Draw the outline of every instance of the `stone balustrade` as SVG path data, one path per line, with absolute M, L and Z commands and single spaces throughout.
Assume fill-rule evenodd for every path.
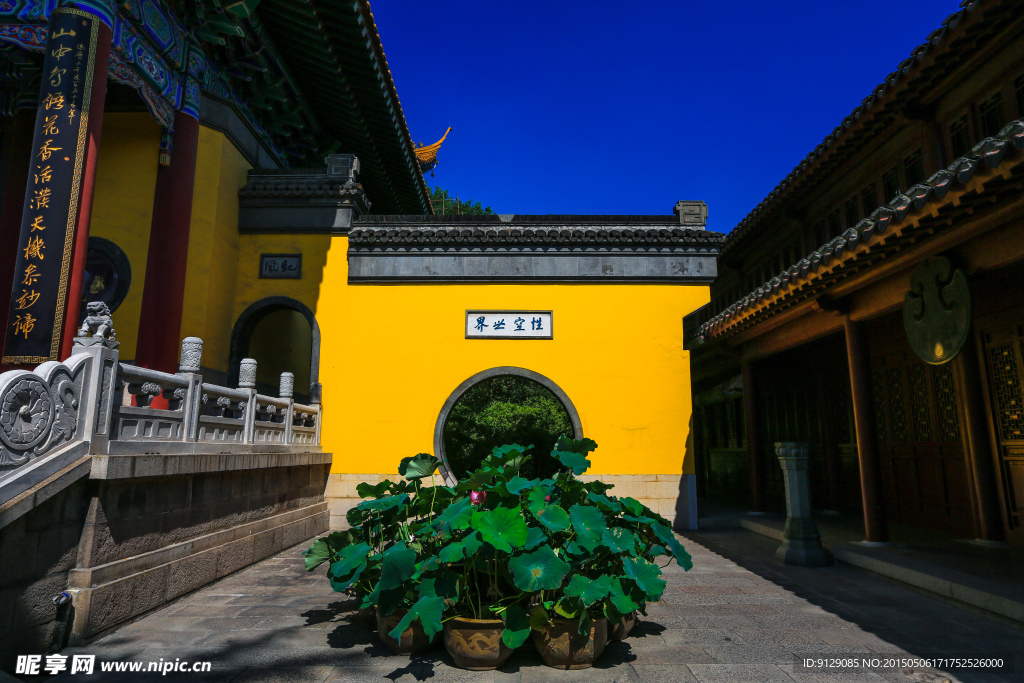
M 316 452 L 320 450 L 321 406 L 295 403 L 293 396 L 294 375 L 283 372 L 277 398 L 256 393 L 256 360 L 243 359 L 238 389 L 203 382 L 201 371 L 202 340 L 191 336 L 183 341 L 178 373 L 166 373 L 119 362 L 116 342 L 99 337 L 77 338 L 73 353 L 65 362 L 46 362 L 31 371 L 17 370 L 0 374 L 0 504 L 5 503 L 84 456 L 96 456 Z

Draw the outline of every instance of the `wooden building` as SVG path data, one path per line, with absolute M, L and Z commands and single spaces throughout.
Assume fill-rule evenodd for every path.
M 683 320 L 692 367 L 698 484 L 702 497 L 760 510 L 784 511 L 781 472 L 772 447 L 776 441 L 811 442 L 812 501 L 816 509 L 863 515 L 867 541 L 886 541 L 891 523 L 929 529 L 959 537 L 1024 544 L 1024 181 L 1024 3 L 1013 0 L 964 0 L 959 11 L 948 17 L 727 236 L 709 304 Z

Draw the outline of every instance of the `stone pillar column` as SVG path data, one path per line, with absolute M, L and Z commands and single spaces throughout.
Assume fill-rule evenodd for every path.
M 199 131 L 199 121 L 180 111 L 175 114 L 174 147 L 170 165 L 158 167 L 138 340 L 137 364 L 143 367 L 173 373 L 177 353 L 183 307 L 191 216 Z
M 844 326 L 849 367 L 864 515 L 866 541 L 870 543 L 888 543 L 888 535 L 881 479 L 881 465 L 878 451 L 874 410 L 870 378 L 870 368 L 864 323 L 858 323 L 845 316 Z
M 956 381 L 959 403 L 962 407 L 965 453 L 970 478 L 972 506 L 975 516 L 975 527 L 980 543 L 1001 545 L 1006 542 L 1002 516 L 999 507 L 999 494 L 992 449 L 984 409 L 985 401 L 979 377 L 980 368 L 976 344 L 972 333 L 968 338 L 962 350 L 952 362 Z
M 746 443 L 748 454 L 748 466 L 750 486 L 750 507 L 752 512 L 764 512 L 764 478 L 763 463 L 759 450 L 760 446 L 759 419 L 756 408 L 755 393 L 756 387 L 753 375 L 752 363 L 745 360 L 741 366 Z
M 781 442 L 774 445 L 783 472 L 787 509 L 787 519 L 784 534 L 784 541 L 776 553 L 776 558 L 784 564 L 809 567 L 828 566 L 834 563 L 832 555 L 822 547 L 820 535 L 811 516 L 811 511 L 808 472 L 810 445 L 806 443 Z

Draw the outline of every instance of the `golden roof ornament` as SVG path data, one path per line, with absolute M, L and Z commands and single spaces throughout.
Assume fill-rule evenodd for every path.
M 414 149 L 422 173 L 430 171 L 433 178 L 432 172 L 437 163 L 437 152 L 443 142 L 452 128 L 448 127 L 441 139 L 431 145 L 423 146 L 420 141 Z

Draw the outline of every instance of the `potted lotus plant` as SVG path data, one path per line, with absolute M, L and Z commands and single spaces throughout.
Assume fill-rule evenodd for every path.
M 357 494 L 366 499 L 347 513 L 350 528 L 316 540 L 304 554 L 307 572 L 329 561 L 328 578 L 333 589 L 356 596 L 362 610 L 374 613 L 380 639 L 396 653 L 415 654 L 428 649 L 441 627 L 421 622 L 395 629 L 419 598 L 419 575 L 423 560 L 434 556 L 433 535 L 418 533 L 424 525 L 429 525 L 452 496 L 450 489 L 439 486 L 423 486 L 422 480 L 430 476 L 432 484 L 439 461 L 428 453 L 402 459 L 398 469 L 404 481 L 395 482 L 388 480 L 372 485 L 364 482 L 358 485 Z

